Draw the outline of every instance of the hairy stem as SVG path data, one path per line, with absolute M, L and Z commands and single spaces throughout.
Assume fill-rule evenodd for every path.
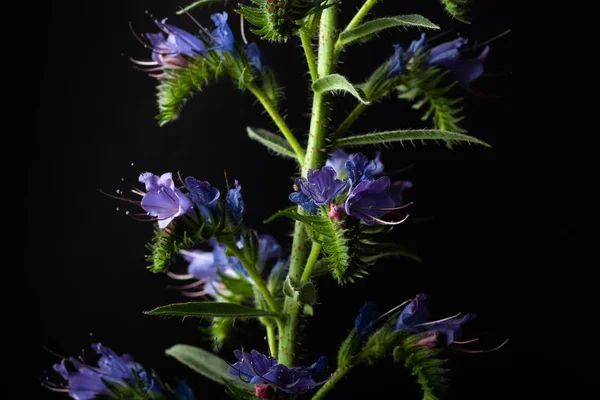
M 251 84 L 247 87 L 256 97 L 260 102 L 273 120 L 296 154 L 299 163 L 302 167 L 305 157 L 305 153 L 297 140 L 284 120 L 270 100 L 266 96 L 261 89 Z
M 305 282 L 309 280 L 311 276 L 314 267 L 318 259 L 321 252 L 322 244 L 315 242 L 313 242 L 310 254 L 307 261 L 304 271 L 301 278 L 301 282 Z
M 344 367 L 337 369 L 334 374 L 320 389 L 312 398 L 312 400 L 318 400 L 323 399 L 327 395 L 330 390 L 334 388 L 339 381 L 343 377 L 350 372 L 353 366 L 349 365 Z
M 365 2 L 353 18 L 345 28 L 344 31 L 347 31 L 353 29 L 359 25 L 366 16 L 371 9 L 375 6 L 378 0 L 366 0 Z M 342 46 L 339 40 L 335 45 L 335 58 L 339 55 Z
M 328 110 L 324 102 L 324 94 L 314 93 L 312 112 L 306 156 L 302 168 L 302 176 L 306 176 L 308 169 L 318 168 L 321 158 L 321 151 L 324 147 L 324 142 L 326 134 L 325 123 L 328 117 Z M 337 21 L 338 5 L 332 0 L 327 2 L 334 5 L 323 10 L 320 20 L 319 35 L 319 43 L 317 69 L 317 77 L 322 77 L 333 73 L 335 61 L 333 52 L 337 36 Z M 296 334 L 299 309 L 299 304 L 291 298 L 285 298 L 284 313 L 288 318 L 285 328 L 280 336 L 279 349 L 279 362 L 285 365 L 290 366 L 294 364 L 295 358 Z M 304 264 L 306 257 L 306 235 L 302 224 L 296 221 L 294 233 L 290 267 L 288 275 L 299 280 L 303 274 Z
M 305 30 L 301 30 L 300 36 L 305 55 L 309 69 L 311 77 L 312 82 L 316 81 L 318 78 L 317 64 L 316 63 L 311 41 L 312 39 L 309 33 L 308 34 Z
M 364 104 L 359 103 L 355 108 L 346 118 L 340 125 L 336 131 L 332 136 L 332 141 L 341 138 L 349 129 L 354 123 L 366 110 L 368 106 Z

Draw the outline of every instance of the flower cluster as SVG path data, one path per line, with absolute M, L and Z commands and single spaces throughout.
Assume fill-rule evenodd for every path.
M 157 78 L 165 77 L 164 69 L 181 69 L 192 65 L 186 57 L 193 59 L 206 57 L 210 51 L 230 53 L 239 59 L 240 55 L 236 46 L 234 35 L 227 22 L 228 18 L 227 12 L 211 14 L 211 19 L 216 27 L 211 31 L 203 30 L 210 33 L 204 33 L 199 37 L 166 22 L 166 18 L 161 21 L 154 20 L 161 32 L 156 33 L 145 33 L 148 43 L 144 45 L 152 50 L 151 60 L 147 61 L 131 59 L 137 65 L 150 67 L 144 71 L 151 72 L 164 71 L 160 73 L 151 75 Z M 244 48 L 243 52 L 249 64 L 261 73 L 264 62 L 261 53 L 256 43 L 249 43 Z
M 273 399 L 273 390 L 280 390 L 287 393 L 302 393 L 312 389 L 324 383 L 327 366 L 327 357 L 321 356 L 315 363 L 308 367 L 295 367 L 291 368 L 279 363 L 275 358 L 268 357 L 255 350 L 247 354 L 242 350 L 237 350 L 233 352 L 238 361 L 229 367 L 229 373 L 238 377 L 245 382 L 256 385 L 256 396 L 262 399 Z
M 59 374 L 63 381 L 56 383 L 48 380 L 43 384 L 48 388 L 54 391 L 67 393 L 75 400 L 89 400 L 104 395 L 114 395 L 116 390 L 119 393 L 133 393 L 140 396 L 139 398 L 158 399 L 169 398 L 179 400 L 195 400 L 194 395 L 190 387 L 183 382 L 179 382 L 174 391 L 162 385 L 159 380 L 152 376 L 128 354 L 118 355 L 109 348 L 99 343 L 91 344 L 92 349 L 100 356 L 96 366 L 86 364 L 74 357 L 69 357 L 54 365 L 53 369 Z
M 306 178 L 301 177 L 296 179 L 295 184 L 296 191 L 289 196 L 290 200 L 299 205 L 310 214 L 314 214 L 321 210 L 336 221 L 340 221 L 349 216 L 362 220 L 366 224 L 376 223 L 388 225 L 400 224 L 404 219 L 393 222 L 382 220 L 381 217 L 401 208 L 403 203 L 403 191 L 413 186 L 409 181 L 398 181 L 392 182 L 388 176 L 380 176 L 384 169 L 378 153 L 374 159 L 370 160 L 362 153 L 349 154 L 338 148 L 327 161 L 323 168 L 309 170 Z
M 388 71 L 387 78 L 391 78 L 406 73 L 406 66 L 417 58 L 424 56 L 421 60 L 423 67 L 432 66 L 436 66 L 451 71 L 457 81 L 464 87 L 483 74 L 483 64 L 490 50 L 489 46 L 485 46 L 481 53 L 476 58 L 468 59 L 464 57 L 465 47 L 469 40 L 460 37 L 451 41 L 435 46 L 430 49 L 426 39 L 426 34 L 422 33 L 420 39 L 412 42 L 405 52 L 400 44 L 393 45 L 394 49 L 394 53 L 387 65 Z
M 428 347 L 432 347 L 436 345 L 443 345 L 447 346 L 453 343 L 460 337 L 462 325 L 474 319 L 476 315 L 471 313 L 465 314 L 462 318 L 452 317 L 431 321 L 428 306 L 430 298 L 427 294 L 419 294 L 406 305 L 399 314 L 395 323 L 392 328 L 393 331 L 403 330 L 426 335 L 416 343 Z M 366 336 L 371 330 L 373 325 L 380 317 L 375 303 L 369 302 L 359 310 L 359 314 L 355 321 L 355 327 L 356 331 L 359 336 Z

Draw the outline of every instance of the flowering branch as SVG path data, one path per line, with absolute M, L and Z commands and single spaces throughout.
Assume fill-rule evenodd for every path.
M 321 252 L 322 246 L 319 242 L 313 242 L 313 244 L 304 270 L 301 278 L 301 282 L 307 282 L 310 278 L 312 274 L 313 269 L 317 262 Z
M 306 176 L 309 169 L 317 168 L 321 160 L 321 150 L 324 146 L 325 132 L 324 127 L 328 111 L 324 101 L 325 93 L 314 93 L 311 120 L 305 161 L 302 167 L 302 176 Z M 336 37 L 338 5 L 329 0 L 327 4 L 333 4 L 322 12 L 319 30 L 319 43 L 317 71 L 319 77 L 330 75 L 334 69 L 334 59 L 333 54 Z M 284 306 L 284 314 L 289 315 L 289 319 L 284 330 L 281 335 L 279 351 L 279 361 L 285 365 L 293 365 L 295 356 L 296 328 L 299 309 L 299 305 L 293 298 L 286 298 Z M 305 234 L 302 223 L 297 221 L 294 229 L 290 269 L 288 276 L 297 280 L 302 277 L 306 257 Z
M 333 141 L 343 136 L 356 121 L 366 110 L 368 106 L 362 103 L 359 103 L 340 125 L 331 138 Z
M 379 0 L 366 0 L 362 7 L 358 10 L 356 14 L 353 18 L 348 24 L 343 31 L 344 32 L 351 30 L 358 26 L 368 13 L 376 4 Z M 341 50 L 342 44 L 338 39 L 335 44 L 335 49 L 334 53 L 336 60 Z
M 312 39 L 310 34 L 305 30 L 301 30 L 300 35 L 301 40 L 307 62 L 309 69 L 311 77 L 312 82 L 315 82 L 318 78 L 318 74 L 317 67 L 311 41 Z

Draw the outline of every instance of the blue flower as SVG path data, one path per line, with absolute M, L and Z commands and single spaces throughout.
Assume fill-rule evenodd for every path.
M 248 44 L 245 48 L 246 54 L 249 64 L 257 70 L 262 73 L 263 71 L 263 67 L 264 61 L 262 53 L 256 43 L 253 42 Z
M 348 177 L 346 169 L 346 162 L 353 161 L 356 156 L 363 157 L 362 153 L 348 153 L 344 150 L 338 147 L 330 156 L 326 161 L 325 165 L 335 169 L 337 179 L 347 179 Z M 381 153 L 378 151 L 371 163 L 375 164 L 375 168 L 370 168 L 369 170 L 370 178 L 374 178 L 384 172 L 384 166 L 381 160 Z
M 211 20 L 215 23 L 216 27 L 212 32 L 212 36 L 215 43 L 213 49 L 218 50 L 231 52 L 235 52 L 235 46 L 233 33 L 227 23 L 228 15 L 226 11 L 222 13 L 216 13 L 211 15 Z
M 151 173 L 147 172 L 140 175 L 139 182 L 144 183 L 146 188 L 146 192 L 141 202 L 141 206 L 151 216 L 156 217 L 159 227 L 162 229 L 166 228 L 172 220 L 180 216 L 188 214 L 193 217 L 193 204 L 187 196 L 174 186 L 174 184 L 171 173 L 166 173 L 159 177 Z
M 355 187 L 361 182 L 366 180 L 372 182 L 376 176 L 383 172 L 383 166 L 380 161 L 380 153 L 377 154 L 375 159 L 369 160 L 363 153 L 355 153 L 345 164 L 347 174 L 351 189 Z
M 134 361 L 129 354 L 118 355 L 100 343 L 95 343 L 91 347 L 100 357 L 96 367 L 84 364 L 74 357 L 62 360 L 60 364 L 55 364 L 53 368 L 68 384 L 67 390 L 71 397 L 78 400 L 86 400 L 95 398 L 101 395 L 110 395 L 111 391 L 106 386 L 102 380 L 118 386 L 132 385 L 150 390 L 151 386 L 151 380 L 148 374 L 142 366 Z
M 419 325 L 428 321 L 430 317 L 430 313 L 428 309 L 430 298 L 427 294 L 419 294 L 416 298 L 411 301 L 401 312 L 395 325 L 395 330 L 399 330 L 401 329 L 415 331 L 421 331 Z
M 437 343 L 441 343 L 447 346 L 453 343 L 461 334 L 461 329 L 463 324 L 474 319 L 477 315 L 469 313 L 461 318 L 452 317 L 434 321 L 429 321 L 430 315 L 428 308 L 430 297 L 425 294 L 420 294 L 415 298 L 401 311 L 393 330 L 406 330 L 421 333 L 429 333 L 429 335 L 419 341 L 418 344 L 430 346 Z
M 428 45 L 426 41 L 426 36 L 425 32 L 423 32 L 419 40 L 413 40 L 409 46 L 408 50 L 406 55 L 408 59 L 414 56 L 414 55 L 418 55 L 424 51 L 426 51 L 428 47 Z
M 317 382 L 324 381 L 326 378 L 326 373 L 328 365 L 328 358 L 325 356 L 320 356 L 315 363 L 314 363 L 309 367 L 300 367 L 301 370 L 306 371 L 313 380 Z
M 218 208 L 218 200 L 220 196 L 220 191 L 217 189 L 212 187 L 210 183 L 206 181 L 201 181 L 191 176 L 185 178 L 186 189 L 188 189 L 191 200 L 199 207 L 207 207 L 208 209 L 215 210 Z
M 263 385 L 270 385 L 287 393 L 300 393 L 305 392 L 323 383 L 323 382 L 315 383 L 315 377 L 319 377 L 323 375 L 327 367 L 327 357 L 320 357 L 314 364 L 309 367 L 300 367 L 290 368 L 280 363 L 275 359 L 264 355 L 255 350 L 248 353 L 235 349 L 234 354 L 238 361 L 229 367 L 228 372 L 233 375 L 238 377 L 246 383 L 259 385 L 257 388 L 257 393 L 266 393 L 268 392 Z
M 321 169 L 311 169 L 308 171 L 307 178 L 297 178 L 295 182 L 300 191 L 313 200 L 316 205 L 326 205 L 336 198 L 347 186 L 346 182 L 336 179 L 336 171 L 331 167 L 326 166 Z
M 249 354 L 239 350 L 235 350 L 234 354 L 239 361 L 229 367 L 228 372 L 233 375 L 237 376 L 245 382 L 253 384 L 265 383 L 262 378 L 270 369 L 278 364 L 277 360 L 271 357 L 268 357 L 253 349 Z
M 365 180 L 359 183 L 350 193 L 345 203 L 345 210 L 348 215 L 361 219 L 365 224 L 372 224 L 373 222 L 386 223 L 378 218 L 392 211 L 395 205 L 392 197 L 390 193 L 390 182 L 389 177 L 385 176 L 373 181 Z
M 190 289 L 203 286 L 201 291 L 185 291 L 181 293 L 188 297 L 200 297 L 206 295 L 217 297 L 226 290 L 221 282 L 221 277 L 219 274 L 239 276 L 238 272 L 245 273 L 245 271 L 237 258 L 226 256 L 226 246 L 220 244 L 212 237 L 209 243 L 213 246 L 213 251 L 189 250 L 180 250 L 180 253 L 189 264 L 188 269 L 189 278 L 196 278 L 197 282 L 179 287 L 179 289 Z
M 368 334 L 371 330 L 372 326 L 374 322 L 380 315 L 377 308 L 377 304 L 374 302 L 368 302 L 359 310 L 359 314 L 355 320 L 355 329 L 358 335 L 362 337 Z
M 310 214 L 314 214 L 318 211 L 318 207 L 312 199 L 301 191 L 297 191 L 289 194 L 289 199 L 296 204 L 297 204 Z
M 257 266 L 261 269 L 265 266 L 267 262 L 276 259 L 280 257 L 282 251 L 281 247 L 273 236 L 269 234 L 264 234 L 258 236 L 259 246 L 259 254 Z
M 230 188 L 227 193 L 226 198 L 226 202 L 227 208 L 229 212 L 233 217 L 236 222 L 240 222 L 243 217 L 245 209 L 245 205 L 241 193 L 241 186 L 237 180 L 235 180 L 234 188 Z
M 387 77 L 388 79 L 399 75 L 404 72 L 403 59 L 403 50 L 400 44 L 394 44 L 394 54 L 388 63 L 388 72 Z
M 162 31 L 168 35 L 167 40 L 172 48 L 176 49 L 176 54 L 169 54 L 172 55 L 182 54 L 190 56 L 194 56 L 198 54 L 206 54 L 207 52 L 206 47 L 200 39 L 184 30 L 172 25 L 164 23 L 168 19 L 166 18 L 160 22 L 156 20 L 154 21 Z

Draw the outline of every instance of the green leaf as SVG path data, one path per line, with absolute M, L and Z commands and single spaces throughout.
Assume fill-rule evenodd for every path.
M 400 130 L 366 134 L 347 137 L 339 139 L 335 142 L 335 147 L 347 147 L 380 144 L 387 144 L 397 142 L 413 141 L 418 140 L 422 141 L 427 140 L 455 142 L 464 142 L 472 144 L 479 144 L 487 147 L 491 147 L 486 142 L 468 135 L 454 132 L 450 132 L 437 129 L 426 129 L 414 130 Z
M 220 384 L 232 385 L 237 389 L 246 392 L 254 393 L 254 386 L 240 381 L 238 377 L 234 376 L 228 372 L 229 365 L 221 358 L 207 351 L 193 346 L 178 344 L 166 350 L 165 354 L 172 357 L 193 370 L 211 380 Z
M 346 338 L 342 343 L 338 352 L 337 361 L 338 368 L 346 367 L 352 365 L 357 354 L 360 349 L 360 337 L 356 334 L 356 330 L 352 328 L 352 330 Z
M 354 86 L 344 77 L 338 74 L 333 74 L 320 78 L 311 85 L 313 89 L 316 93 L 333 92 L 346 92 L 351 94 L 363 104 L 367 104 L 371 103 L 366 98 L 364 92 L 360 89 Z
M 364 37 L 369 36 L 386 29 L 405 26 L 429 28 L 430 29 L 438 29 L 440 27 L 434 24 L 426 18 L 417 14 L 410 14 L 391 17 L 386 17 L 366 22 L 351 30 L 345 31 L 340 34 L 339 41 L 342 46 Z
M 222 282 L 226 287 L 230 291 L 234 294 L 242 297 L 243 298 L 249 298 L 253 296 L 253 287 L 251 283 L 247 279 L 243 278 L 238 278 L 223 274 L 218 272 Z
M 291 158 L 297 161 L 297 157 L 293 150 L 286 140 L 283 138 L 264 129 L 258 128 L 247 127 L 248 137 L 262 144 L 276 154 L 286 158 Z
M 298 287 L 297 291 L 296 298 L 299 303 L 304 304 L 314 305 L 317 300 L 317 293 L 315 285 L 311 282 L 305 282 Z
M 303 314 L 309 316 L 313 316 L 314 314 L 314 309 L 312 305 L 308 304 L 304 304 L 303 309 Z
M 224 2 L 227 0 L 199 0 L 195 2 L 176 12 L 176 14 L 180 15 L 185 13 L 193 9 L 198 7 L 220 2 Z
M 187 303 L 179 303 L 158 307 L 150 311 L 145 312 L 145 314 L 157 316 L 170 316 L 193 317 L 203 317 L 256 318 L 264 316 L 277 316 L 278 314 L 269 311 L 250 308 L 236 304 L 219 302 L 191 302 Z

